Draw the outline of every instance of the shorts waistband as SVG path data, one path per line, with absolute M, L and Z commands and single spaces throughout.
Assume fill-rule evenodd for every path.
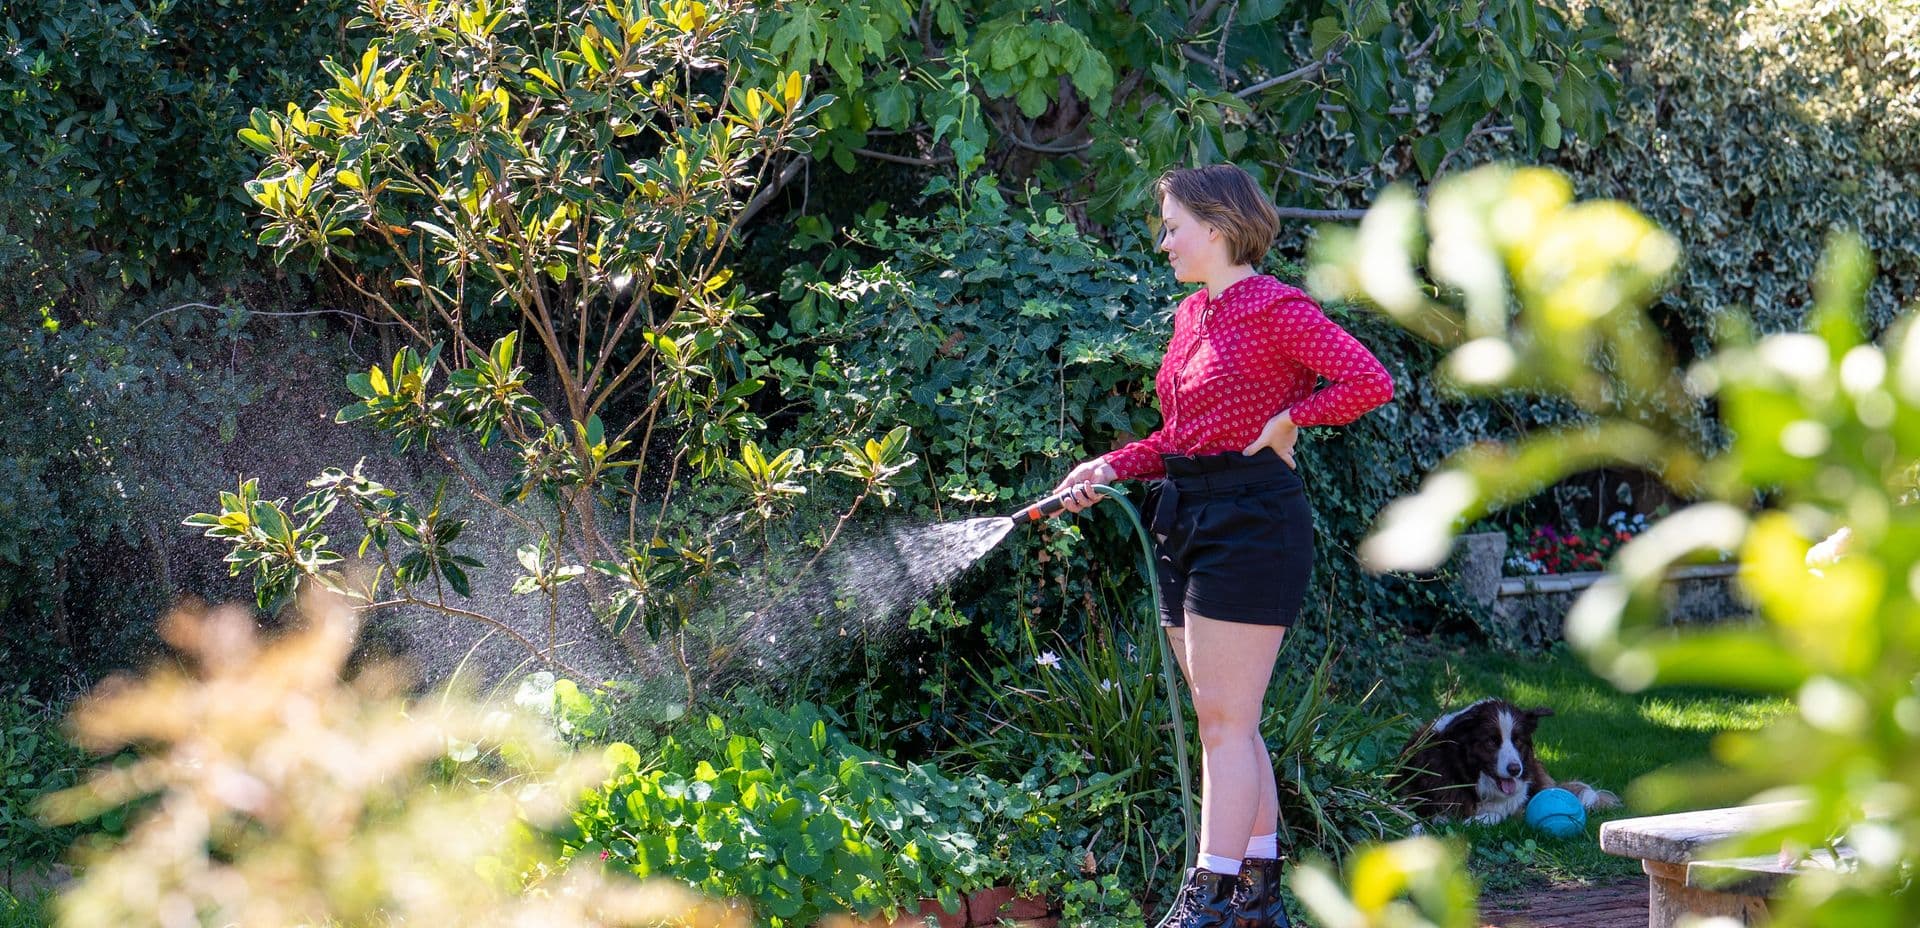
M 1180 491 L 1203 494 L 1213 491 L 1229 489 L 1289 476 L 1298 476 L 1271 448 L 1265 448 L 1251 456 L 1235 452 L 1197 456 L 1163 455 L 1162 460 L 1167 472 L 1167 480 L 1177 486 Z

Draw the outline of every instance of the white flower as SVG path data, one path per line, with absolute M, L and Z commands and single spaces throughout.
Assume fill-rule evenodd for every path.
M 1035 659 L 1037 665 L 1051 669 L 1056 668 L 1060 665 L 1061 659 L 1058 655 L 1051 651 L 1045 651 Z
M 1111 679 L 1104 679 L 1099 683 L 1099 688 L 1104 694 L 1112 691 L 1116 684 Z

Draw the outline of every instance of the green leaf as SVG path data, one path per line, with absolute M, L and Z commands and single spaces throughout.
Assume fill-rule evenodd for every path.
M 252 504 L 249 514 L 256 526 L 266 535 L 283 542 L 291 541 L 291 529 L 284 516 L 275 504 L 265 501 L 257 501 Z
M 1323 54 L 1346 35 L 1337 18 L 1330 16 L 1325 16 L 1313 21 L 1310 33 L 1311 48 L 1313 55 L 1318 56 Z
M 1444 115 L 1454 110 L 1472 96 L 1479 88 L 1479 78 L 1477 73 L 1468 72 L 1463 69 L 1452 72 L 1436 91 L 1430 104 L 1429 111 L 1435 115 Z
M 452 589 L 462 597 L 470 596 L 470 586 L 468 576 L 462 568 L 450 561 L 444 561 L 439 564 L 441 574 Z
M 1430 134 L 1417 139 L 1413 146 L 1413 153 L 1418 167 L 1424 179 L 1431 180 L 1447 153 L 1445 142 L 1438 135 Z

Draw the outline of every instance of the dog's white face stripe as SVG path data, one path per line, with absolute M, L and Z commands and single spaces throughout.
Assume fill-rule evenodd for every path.
M 1453 722 L 1463 715 L 1482 705 L 1492 701 L 1491 699 L 1485 699 L 1475 702 L 1463 708 L 1441 716 L 1434 724 L 1432 731 L 1438 733 L 1444 730 Z
M 1516 719 L 1512 711 L 1502 710 L 1497 714 L 1501 741 L 1494 765 L 1496 774 L 1502 777 L 1508 777 L 1514 775 L 1509 772 L 1521 768 L 1522 760 L 1513 739 L 1513 735 Z

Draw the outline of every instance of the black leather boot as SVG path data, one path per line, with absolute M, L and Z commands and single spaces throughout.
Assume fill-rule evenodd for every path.
M 1159 924 L 1158 928 L 1230 928 L 1235 922 L 1235 891 L 1239 881 L 1235 876 L 1216 873 L 1197 867 L 1186 871 L 1185 879 L 1168 914 Z
M 1281 893 L 1281 861 L 1273 859 L 1247 858 L 1243 863 L 1234 894 L 1235 912 L 1229 928 L 1289 928 L 1289 923 Z

